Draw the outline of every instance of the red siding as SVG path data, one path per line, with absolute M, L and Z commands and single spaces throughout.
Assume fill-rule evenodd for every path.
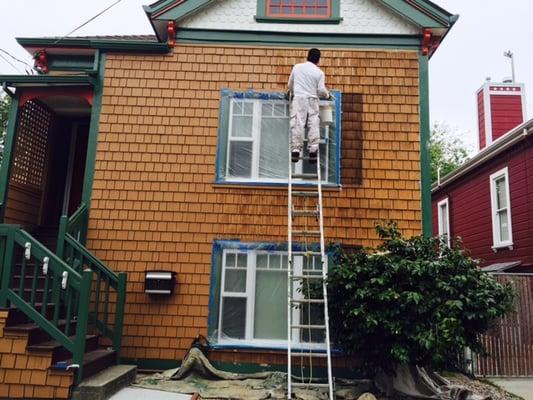
M 485 148 L 486 144 L 486 135 L 485 124 L 484 101 L 484 91 L 480 90 L 477 95 L 478 118 L 479 136 L 479 150 Z
M 491 111 L 492 133 L 493 141 L 500 137 L 522 123 L 523 122 L 522 103 L 522 98 L 520 94 L 516 95 L 490 95 L 491 103 Z
M 434 192 L 432 198 L 434 233 L 438 233 L 437 216 L 437 203 L 445 197 L 449 197 L 450 221 L 450 227 L 451 235 L 462 237 L 465 248 L 469 250 L 472 256 L 483 260 L 483 265 L 500 262 L 521 260 L 523 264 L 533 264 L 533 140 L 529 138 L 528 142 L 522 142 L 487 163 L 468 173 L 449 185 Z M 491 247 L 493 245 L 489 175 L 505 167 L 508 167 L 510 190 L 512 232 L 514 245 L 512 250 L 507 249 L 499 250 L 495 253 Z

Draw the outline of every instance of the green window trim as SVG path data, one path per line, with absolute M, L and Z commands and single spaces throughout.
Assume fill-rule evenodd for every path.
M 256 22 L 265 23 L 282 23 L 317 24 L 339 24 L 342 20 L 340 13 L 340 0 L 331 0 L 330 10 L 331 10 L 330 16 L 326 18 L 309 18 L 287 17 L 276 17 L 268 16 L 267 9 L 267 0 L 257 0 L 257 13 L 255 17 Z

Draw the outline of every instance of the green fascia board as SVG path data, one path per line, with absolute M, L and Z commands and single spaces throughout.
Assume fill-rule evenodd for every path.
M 94 79 L 88 75 L 68 75 L 64 76 L 46 75 L 0 75 L 0 83 L 4 83 L 8 86 L 42 86 L 65 85 L 94 85 Z
M 166 8 L 167 7 L 171 4 L 177 1 L 175 0 L 161 0 L 149 5 L 142 6 L 147 13 L 155 13 Z
M 154 18 L 157 20 L 174 21 L 178 21 L 189 16 L 190 15 L 209 5 L 215 1 L 213 0 L 188 0 L 183 3 L 172 8 L 166 12 Z M 162 9 L 172 2 L 162 4 L 158 9 Z M 157 11 L 154 11 L 153 13 L 157 13 Z
M 434 3 L 428 0 L 411 0 L 415 3 L 433 16 L 451 25 L 458 19 L 458 15 L 451 14 L 451 13 Z
M 419 27 L 424 28 L 448 28 L 452 25 L 450 21 L 442 21 L 439 15 L 430 11 L 428 8 L 424 8 L 431 16 L 426 14 L 412 6 L 403 0 L 380 0 L 382 4 Z
M 133 40 L 129 41 L 123 40 L 66 38 L 60 40 L 49 38 L 16 38 L 17 42 L 24 47 L 41 47 L 80 48 L 91 48 L 103 50 L 121 50 L 133 52 L 154 53 L 169 53 L 169 48 L 166 43 L 141 41 L 137 41 Z
M 48 56 L 48 66 L 50 71 L 94 71 L 95 57 L 92 55 L 75 55 L 53 54 Z
M 399 49 L 418 50 L 420 46 L 420 36 L 416 35 L 366 35 L 332 34 L 286 33 L 246 31 L 209 30 L 193 29 L 179 29 L 176 34 L 176 39 L 178 43 L 216 43 L 235 44 L 258 45 L 268 45 L 292 47 L 313 46 L 344 48 L 390 48 Z

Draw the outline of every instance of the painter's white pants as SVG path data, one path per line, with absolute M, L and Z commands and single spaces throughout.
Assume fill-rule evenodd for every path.
M 306 124 L 307 122 L 308 134 L 308 149 L 310 153 L 318 151 L 320 135 L 319 104 L 319 98 L 298 97 L 294 97 L 291 104 L 290 111 L 291 152 L 296 150 L 302 154 Z

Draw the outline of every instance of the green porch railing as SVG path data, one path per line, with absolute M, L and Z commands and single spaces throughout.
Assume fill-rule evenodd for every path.
M 105 337 L 111 340 L 114 349 L 119 353 L 121 346 L 125 301 L 127 274 L 123 273 L 116 274 L 106 266 L 84 246 L 87 231 L 88 207 L 83 203 L 69 219 L 65 216 L 61 217 L 56 253 L 61 259 L 78 272 L 88 269 L 94 273 L 92 283 L 89 316 L 89 323 Z
M 80 382 L 83 372 L 83 363 L 89 314 L 89 304 L 91 296 L 91 287 L 93 279 L 93 271 L 88 269 L 81 272 L 75 270 L 17 225 L 0 225 L 0 248 L 2 259 L 0 285 L 0 307 L 15 306 L 69 351 L 73 354 L 73 363 L 78 365 L 77 381 Z M 37 299 L 37 281 L 40 276 L 44 276 L 43 288 L 39 290 L 41 298 Z

